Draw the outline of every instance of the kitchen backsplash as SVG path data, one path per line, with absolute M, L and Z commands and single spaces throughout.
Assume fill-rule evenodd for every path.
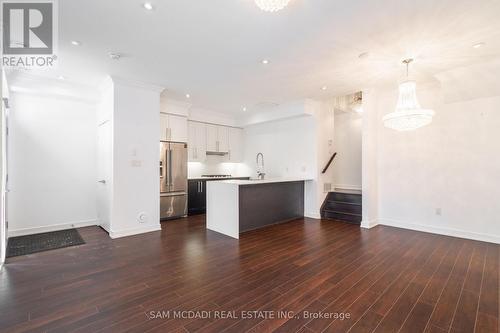
M 188 178 L 194 178 L 201 177 L 201 175 L 209 174 L 216 175 L 214 174 L 231 175 L 237 177 L 245 177 L 250 176 L 252 171 L 243 163 L 234 163 L 222 162 L 220 156 L 214 156 L 208 155 L 205 162 L 188 162 Z

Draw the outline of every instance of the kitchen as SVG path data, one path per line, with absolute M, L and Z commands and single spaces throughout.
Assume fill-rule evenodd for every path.
M 226 184 L 234 182 L 243 188 L 250 188 L 266 184 L 265 188 L 279 189 L 269 193 L 274 202 L 276 198 L 281 198 L 282 206 L 278 211 L 275 206 L 269 216 L 252 216 L 247 224 L 253 226 L 244 228 L 242 232 L 268 225 L 287 221 L 304 216 L 304 185 L 293 191 L 295 198 L 292 202 L 286 199 L 287 191 L 280 193 L 283 183 L 303 182 L 307 178 L 273 177 L 266 177 L 264 153 L 259 152 L 256 156 L 255 164 L 245 162 L 245 150 L 244 129 L 226 121 L 215 123 L 197 119 L 195 114 L 191 114 L 189 104 L 173 100 L 168 97 L 168 91 L 161 93 L 160 118 L 160 219 L 165 222 L 189 215 L 207 214 L 207 228 L 228 235 L 236 236 L 219 228 L 214 221 L 227 220 L 221 214 L 228 211 L 227 198 L 213 191 L 215 184 Z M 262 197 L 267 191 L 260 192 L 261 186 L 256 187 L 260 189 L 250 197 Z M 237 225 L 239 221 L 231 221 L 231 224 Z M 230 199 L 237 200 L 238 194 Z

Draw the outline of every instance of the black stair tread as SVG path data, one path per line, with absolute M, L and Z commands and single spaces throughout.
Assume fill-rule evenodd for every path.
M 362 217 L 362 214 L 350 213 L 337 211 L 333 210 L 325 209 L 322 211 L 330 213 L 341 214 L 353 216 Z
M 323 217 L 322 219 L 337 221 L 346 223 L 360 225 L 361 223 L 361 221 L 357 222 L 353 221 L 343 220 L 338 218 L 328 217 Z
M 361 196 L 362 195 L 362 191 L 360 190 L 343 190 L 342 189 L 338 190 L 330 191 L 330 193 L 334 193 L 347 194 L 357 195 Z
M 327 200 L 328 203 L 337 203 L 341 204 L 354 205 L 360 206 L 363 204 L 359 203 L 349 202 L 345 201 L 331 200 Z

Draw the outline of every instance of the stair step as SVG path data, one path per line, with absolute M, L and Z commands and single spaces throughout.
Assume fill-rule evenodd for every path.
M 324 210 L 322 214 L 323 215 L 322 217 L 324 218 L 338 220 L 342 221 L 356 224 L 360 224 L 362 219 L 362 216 L 358 214 L 351 214 Z
M 362 207 L 360 204 L 356 203 L 343 202 L 335 201 L 328 201 L 324 204 L 323 209 L 325 210 L 338 212 L 345 213 L 351 213 L 361 215 L 362 213 Z
M 352 203 L 361 204 L 362 202 L 362 195 L 360 194 L 348 193 L 334 192 L 330 192 L 327 197 L 328 202 L 329 201 L 335 201 Z

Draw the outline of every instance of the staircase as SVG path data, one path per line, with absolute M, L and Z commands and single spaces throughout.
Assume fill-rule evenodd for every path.
M 331 192 L 329 192 L 321 208 L 321 218 L 328 219 L 338 220 L 354 224 L 360 224 L 362 219 L 362 196 L 361 191 L 345 190 L 338 190 Z

